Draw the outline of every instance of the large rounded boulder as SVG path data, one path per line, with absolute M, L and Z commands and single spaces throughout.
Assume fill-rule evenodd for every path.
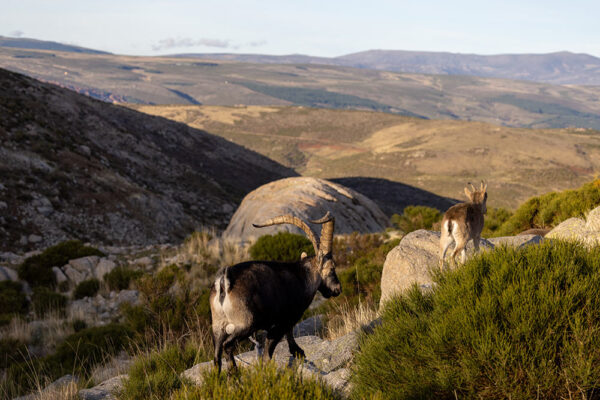
M 318 219 L 329 211 L 335 218 L 335 233 L 340 234 L 356 232 L 365 233 L 380 232 L 389 226 L 389 220 L 381 210 L 372 200 L 353 190 L 332 182 L 323 179 L 307 177 L 294 177 L 275 181 L 259 187 L 246 196 L 232 218 L 223 235 L 228 238 L 246 241 L 267 234 L 271 234 L 281 231 L 301 233 L 299 229 L 289 224 L 272 226 L 263 228 L 255 228 L 251 225 L 281 215 L 290 214 L 300 218 L 305 221 Z M 320 232 L 320 226 L 312 225 L 316 233 Z

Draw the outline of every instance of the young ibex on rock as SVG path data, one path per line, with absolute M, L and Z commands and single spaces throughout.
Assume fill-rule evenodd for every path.
M 291 353 L 296 357 L 304 357 L 304 352 L 294 340 L 292 330 L 312 301 L 318 289 L 324 297 L 338 296 L 341 292 L 341 285 L 336 274 L 332 253 L 334 219 L 329 212 L 322 218 L 311 223 L 322 224 L 320 239 L 304 221 L 291 215 L 286 215 L 273 218 L 255 227 L 264 227 L 277 224 L 293 224 L 304 231 L 312 243 L 315 251 L 315 256 L 307 257 L 304 253 L 299 262 L 252 261 L 241 263 L 219 270 L 209 297 L 211 311 L 214 348 L 214 364 L 221 370 L 221 360 L 223 349 L 231 367 L 236 368 L 233 352 L 235 343 L 248 337 L 259 330 L 267 331 L 264 347 L 263 359 L 270 359 L 278 343 L 285 334 Z
M 479 250 L 480 237 L 484 224 L 484 215 L 487 211 L 486 207 L 487 195 L 486 190 L 488 185 L 482 181 L 479 191 L 470 183 L 471 189 L 465 187 L 464 191 L 470 202 L 457 204 L 449 208 L 443 216 L 441 227 L 440 252 L 440 269 L 442 269 L 447 249 L 454 240 L 455 246 L 451 256 L 454 263 L 456 263 L 456 255 L 461 251 L 461 261 L 463 264 L 466 260 L 466 246 L 468 241 L 472 239 L 474 244 L 475 250 Z

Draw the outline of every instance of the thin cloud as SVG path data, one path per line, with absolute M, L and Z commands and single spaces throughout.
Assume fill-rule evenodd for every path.
M 247 46 L 252 47 L 258 47 L 263 46 L 267 44 L 267 41 L 265 40 L 261 40 L 257 41 L 254 41 L 247 43 Z
M 19 38 L 24 36 L 24 32 L 20 30 L 15 30 L 11 32 L 10 31 L 9 36 Z
M 225 40 L 209 38 L 194 39 L 190 38 L 166 38 L 159 41 L 159 42 L 152 46 L 152 49 L 156 51 L 161 50 L 166 50 L 176 48 L 183 48 L 201 46 L 219 48 L 228 48 L 233 47 L 229 40 Z

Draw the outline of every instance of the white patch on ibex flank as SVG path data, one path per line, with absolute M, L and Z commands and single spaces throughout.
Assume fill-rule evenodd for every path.
M 444 224 L 444 229 L 447 233 L 448 232 L 449 224 L 450 221 L 448 220 L 446 220 Z
M 458 230 L 458 222 L 454 221 L 452 222 L 453 226 L 453 237 L 455 232 L 456 233 Z
M 227 325 L 225 329 L 226 333 L 230 335 L 234 332 L 235 328 L 235 325 L 230 323 L 230 324 Z

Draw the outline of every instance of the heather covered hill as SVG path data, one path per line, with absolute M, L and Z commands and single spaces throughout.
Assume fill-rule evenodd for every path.
M 455 120 L 472 120 L 510 126 L 541 128 L 564 128 L 568 127 L 600 129 L 600 86 L 557 85 L 520 80 L 501 79 L 485 76 L 450 75 L 444 72 L 434 75 L 430 71 L 418 74 L 335 65 L 312 64 L 307 60 L 289 64 L 242 62 L 235 61 L 178 57 L 140 57 L 117 55 L 102 55 L 0 47 L 0 65 L 7 69 L 61 85 L 105 101 L 148 104 L 215 105 L 223 106 L 246 105 L 291 105 L 335 109 L 371 110 L 432 119 Z
M 224 227 L 244 195 L 262 184 L 295 174 L 292 170 L 254 152 L 203 131 L 178 123 L 98 101 L 82 95 L 11 72 L 0 70 L 0 251 L 35 248 L 69 238 L 77 238 L 111 244 L 142 244 L 172 241 L 182 237 L 200 225 Z
M 172 119 L 213 133 L 258 152 L 295 170 L 302 175 L 329 179 L 360 192 L 376 202 L 389 215 L 399 213 L 408 205 L 426 205 L 445 210 L 452 204 L 447 199 L 464 199 L 463 188 L 467 181 L 489 180 L 490 206 L 514 208 L 534 195 L 577 187 L 593 179 L 600 166 L 600 131 L 577 129 L 527 129 L 506 127 L 471 121 L 426 120 L 384 113 L 299 107 L 229 107 L 172 105 L 168 106 L 134 106 L 138 110 Z

